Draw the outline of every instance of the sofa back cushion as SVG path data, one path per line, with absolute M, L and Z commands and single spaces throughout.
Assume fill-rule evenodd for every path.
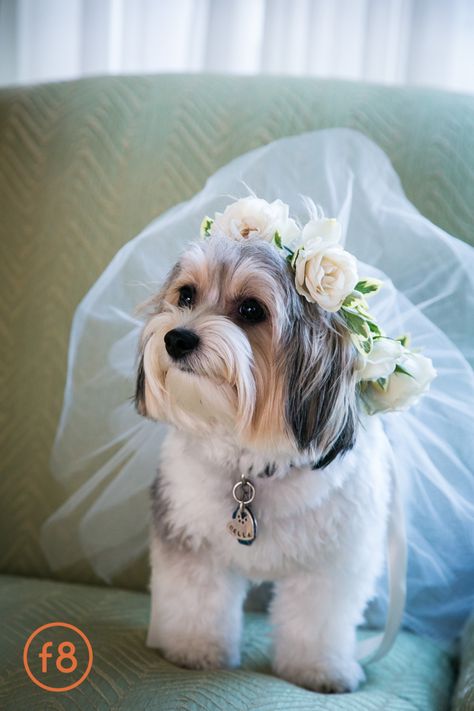
M 78 303 L 119 248 L 162 211 L 194 194 L 215 170 L 237 155 L 282 136 L 320 128 L 343 126 L 358 129 L 377 142 L 392 160 L 410 200 L 431 220 L 460 238 L 473 241 L 472 225 L 474 145 L 474 98 L 429 91 L 391 88 L 315 79 L 162 75 L 149 77 L 103 78 L 0 91 L 0 290 L 1 376 L 2 426 L 0 430 L 0 571 L 41 576 L 51 575 L 38 543 L 41 524 L 67 497 L 50 473 L 49 458 L 62 403 L 70 323 Z M 146 561 L 141 560 L 117 582 L 128 587 L 144 587 L 147 578 Z M 62 578 L 88 582 L 96 579 L 85 562 L 61 573 Z

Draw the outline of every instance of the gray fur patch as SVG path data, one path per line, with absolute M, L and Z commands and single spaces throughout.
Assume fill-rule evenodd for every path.
M 191 550 L 192 547 L 189 541 L 189 536 L 182 531 L 176 531 L 171 522 L 171 518 L 170 514 L 171 508 L 170 502 L 165 493 L 164 488 L 160 479 L 160 472 L 158 471 L 155 479 L 150 489 L 152 506 L 152 523 L 153 529 L 160 540 L 182 550 Z
M 274 462 L 271 462 L 267 463 L 263 470 L 260 471 L 257 475 L 258 478 L 268 478 L 272 477 L 275 473 L 277 469 L 277 464 Z
M 145 395 L 145 380 L 144 361 L 143 352 L 141 352 L 139 356 L 139 360 L 137 370 L 136 384 L 134 397 L 134 401 L 137 412 L 141 415 L 146 416 Z

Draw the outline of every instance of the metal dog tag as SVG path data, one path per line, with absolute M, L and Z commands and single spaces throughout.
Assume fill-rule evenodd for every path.
M 237 508 L 233 511 L 232 519 L 227 525 L 227 529 L 231 534 L 240 544 L 247 545 L 252 544 L 256 537 L 257 529 L 257 522 L 249 506 L 255 496 L 255 488 L 251 482 L 242 474 L 241 480 L 234 485 L 232 493 L 234 499 L 238 504 Z
M 248 545 L 252 544 L 256 537 L 256 521 L 250 509 L 243 505 L 241 505 L 235 509 L 231 520 L 227 525 L 228 530 L 241 544 Z

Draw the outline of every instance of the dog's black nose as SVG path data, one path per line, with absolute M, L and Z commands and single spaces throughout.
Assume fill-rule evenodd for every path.
M 174 359 L 178 360 L 194 350 L 199 345 L 199 336 L 194 332 L 184 328 L 176 328 L 167 332 L 164 337 L 166 349 L 169 355 Z

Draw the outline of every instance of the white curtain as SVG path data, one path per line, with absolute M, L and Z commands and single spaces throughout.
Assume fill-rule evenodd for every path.
M 247 74 L 267 73 L 360 79 L 377 82 L 432 86 L 474 93 L 474 0 L 0 0 L 0 84 L 23 83 L 66 79 L 98 74 L 202 71 Z

